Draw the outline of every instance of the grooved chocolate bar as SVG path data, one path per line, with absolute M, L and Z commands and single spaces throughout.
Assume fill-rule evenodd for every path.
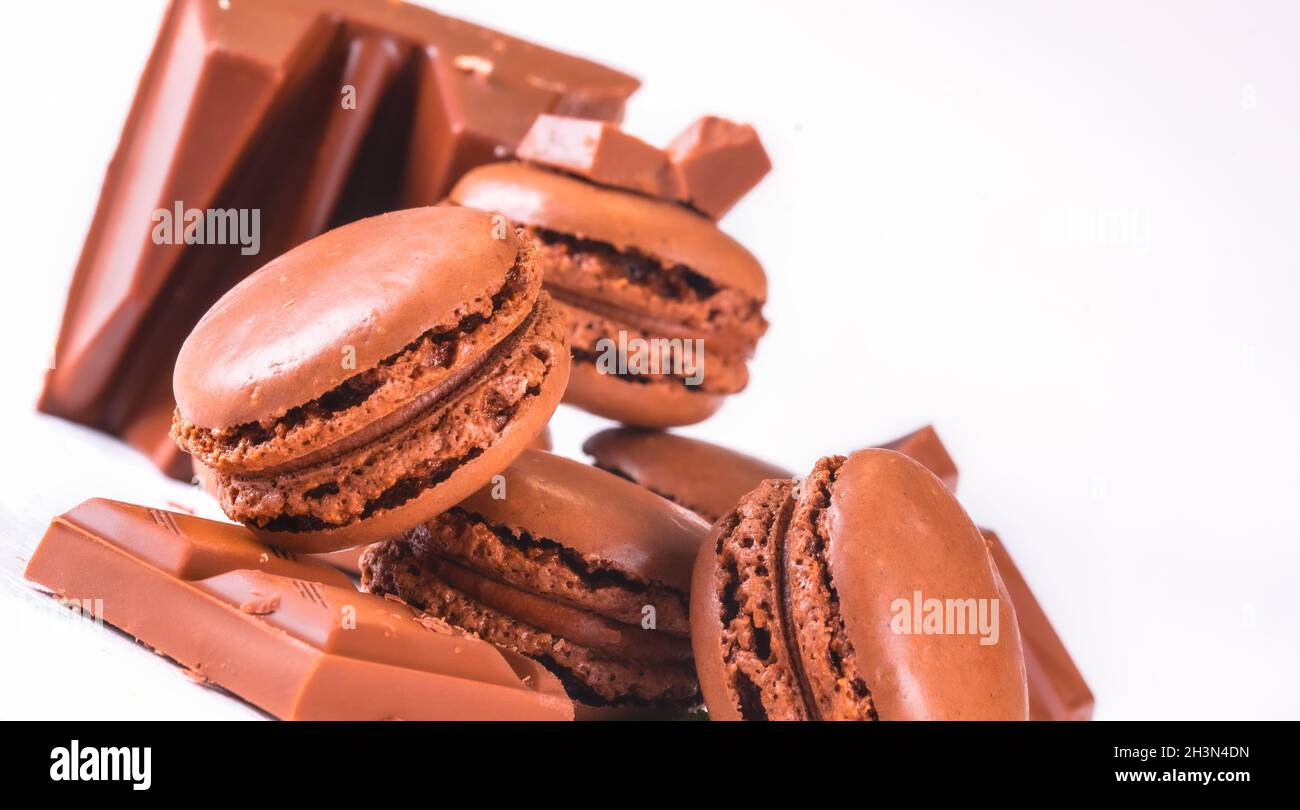
M 38 408 L 123 437 L 175 477 L 189 478 L 189 464 L 168 436 L 172 412 L 171 371 L 179 347 L 197 320 L 224 291 L 271 258 L 330 227 L 383 211 L 435 203 L 464 171 L 510 154 L 539 112 L 553 112 L 599 119 L 618 119 L 638 80 L 602 66 L 429 11 L 389 0 L 174 0 L 166 15 L 111 164 L 69 294 L 54 359 Z M 186 243 L 200 231 L 186 229 L 192 211 L 223 229 L 207 228 L 200 243 Z
M 987 529 L 981 529 L 994 561 L 1014 604 L 1022 636 L 1029 687 L 1030 720 L 1091 720 L 1094 708 L 1094 697 L 1066 648 L 997 534 Z
M 538 663 L 418 615 L 403 603 L 356 591 L 349 577 L 329 566 L 263 545 L 241 526 L 101 499 L 93 499 L 54 519 L 27 566 L 26 577 L 66 599 L 102 600 L 104 619 L 203 677 L 281 719 L 573 719 L 573 706 L 557 679 Z

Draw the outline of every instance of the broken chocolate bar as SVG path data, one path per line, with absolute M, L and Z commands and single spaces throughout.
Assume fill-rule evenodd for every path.
M 715 220 L 720 219 L 771 170 L 771 163 L 753 127 L 706 115 L 697 120 L 668 146 L 667 151 L 683 185 L 683 201 Z
M 199 678 L 218 685 L 281 719 L 572 719 L 573 707 L 557 679 L 538 663 L 420 616 L 403 603 L 356 591 L 348 577 L 334 568 L 263 545 L 241 526 L 101 499 L 93 499 L 54 519 L 31 559 L 24 575 L 61 597 L 102 606 L 103 619 L 181 664 Z
M 997 534 L 987 529 L 981 529 L 995 563 L 1015 607 L 1023 643 L 1029 690 L 1030 720 L 1090 720 L 1093 713 L 1095 699 L 1073 660 Z
M 270 258 L 331 227 L 383 211 L 436 203 L 465 170 L 510 154 L 539 112 L 616 120 L 639 82 L 625 74 L 417 7 L 386 0 L 265 0 L 229 3 L 218 0 L 174 0 L 166 15 L 111 164 L 69 293 L 54 359 L 38 408 L 123 437 L 171 475 L 188 480 L 189 464 L 167 435 L 172 416 L 171 371 L 180 344 L 199 318 L 221 294 Z M 178 245 L 175 222 L 160 222 L 178 209 L 186 219 Z M 237 222 L 256 223 L 253 233 L 227 227 Z M 199 232 L 199 222 L 221 226 L 220 233 Z
M 664 199 L 675 200 L 683 193 L 681 184 L 665 152 L 626 132 L 611 122 L 541 114 L 518 146 L 517 157 L 530 162 L 571 173 L 596 183 L 625 189 Z

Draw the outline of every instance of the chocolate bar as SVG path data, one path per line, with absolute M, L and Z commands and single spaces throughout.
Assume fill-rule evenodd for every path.
M 573 707 L 558 680 L 540 664 L 419 615 L 403 603 L 356 591 L 350 579 L 335 568 L 263 545 L 241 526 L 101 499 L 93 499 L 54 519 L 31 559 L 24 575 L 60 596 L 103 605 L 103 619 L 183 665 L 199 678 L 217 684 L 281 719 L 572 719 Z
M 1022 637 L 1029 689 L 1030 720 L 1090 720 L 1094 709 L 1094 698 L 1076 665 L 997 534 L 987 529 L 981 529 L 990 549 L 991 554 L 1014 605 Z
M 771 163 L 753 127 L 713 116 L 705 116 L 697 120 L 673 141 L 666 150 L 682 183 L 684 201 L 716 221 L 722 217 L 770 171 Z
M 171 371 L 179 346 L 200 316 L 232 285 L 276 255 L 331 227 L 384 211 L 434 203 L 471 167 L 509 155 L 539 113 L 550 112 L 596 119 L 617 119 L 638 81 L 625 74 L 417 7 L 384 0 L 174 0 L 166 15 L 107 175 L 71 286 L 51 371 L 38 406 L 41 410 L 122 436 L 175 478 L 189 479 L 189 464 L 168 436 L 172 414 Z M 177 221 L 197 211 L 198 222 L 238 228 L 238 240 L 225 231 L 201 244 L 186 244 Z M 211 212 L 237 214 L 227 222 Z
M 703 116 L 695 121 L 663 150 L 627 133 L 615 123 L 554 115 L 540 115 L 523 138 L 515 154 L 522 160 L 577 176 L 597 184 L 614 187 L 689 206 L 715 222 L 723 216 L 769 172 L 772 166 L 754 127 L 714 116 Z

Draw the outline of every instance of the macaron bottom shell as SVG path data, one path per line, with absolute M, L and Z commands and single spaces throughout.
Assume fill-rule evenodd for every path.
M 634 427 L 657 428 L 691 425 L 705 420 L 718 411 L 725 402 L 725 396 L 690 390 L 678 380 L 669 378 L 625 378 L 603 373 L 592 363 L 575 357 L 569 383 L 563 402 L 587 411 Z

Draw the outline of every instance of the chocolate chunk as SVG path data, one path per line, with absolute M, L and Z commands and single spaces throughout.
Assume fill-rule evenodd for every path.
M 771 163 L 753 127 L 712 116 L 704 116 L 697 120 L 672 142 L 666 150 L 683 184 L 685 202 L 715 220 L 719 219 L 728 211 L 770 171 Z
M 517 156 L 530 162 L 565 171 L 599 184 L 617 187 L 665 199 L 678 199 L 684 190 L 665 152 L 625 132 L 616 123 L 543 114 L 539 116 L 518 147 Z

